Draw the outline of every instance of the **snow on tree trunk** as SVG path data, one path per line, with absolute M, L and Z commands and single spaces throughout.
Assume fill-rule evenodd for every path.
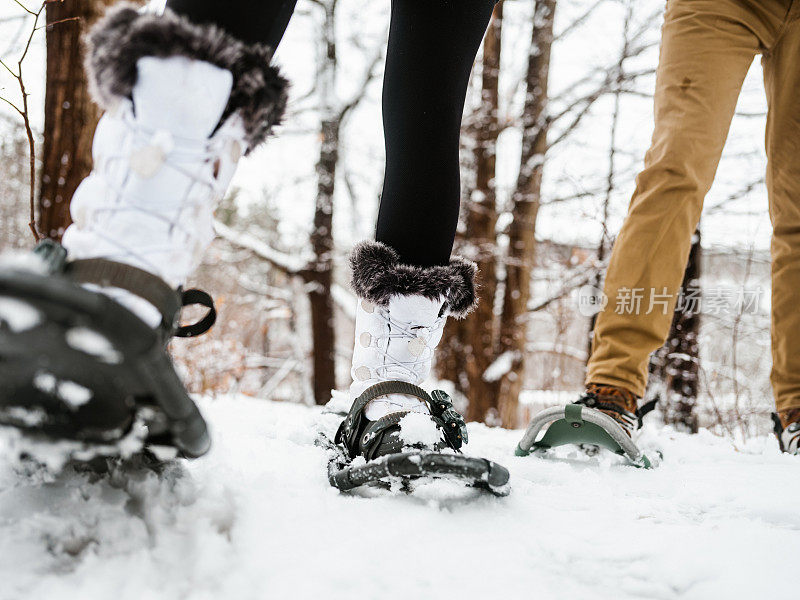
M 89 173 L 92 167 L 91 146 L 95 128 L 100 116 L 100 110 L 92 101 L 88 92 L 86 75 L 83 68 L 83 48 L 80 37 L 114 0 L 65 0 L 46 4 L 46 45 L 47 49 L 44 135 L 42 149 L 42 174 L 39 190 L 39 229 L 43 236 L 59 240 L 70 222 L 69 205 L 77 186 Z

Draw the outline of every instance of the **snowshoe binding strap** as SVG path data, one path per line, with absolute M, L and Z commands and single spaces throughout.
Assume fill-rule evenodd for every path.
M 403 449 L 404 443 L 401 437 L 397 434 L 400 430 L 399 423 L 409 412 L 403 411 L 387 415 L 373 422 L 367 421 L 367 426 L 359 441 L 359 453 L 367 460 L 372 460 L 382 455 L 398 453 Z
M 351 459 L 360 454 L 371 460 L 377 453 L 399 452 L 402 447 L 402 441 L 396 436 L 389 435 L 399 430 L 399 422 L 409 411 L 399 411 L 372 422 L 365 418 L 363 413 L 366 406 L 373 399 L 390 394 L 402 394 L 414 396 L 427 404 L 431 413 L 431 418 L 442 431 L 445 437 L 440 449 L 446 446 L 458 451 L 468 440 L 466 425 L 463 418 L 453 407 L 452 402 L 447 394 L 440 390 L 435 390 L 431 396 L 423 389 L 413 384 L 402 381 L 388 381 L 376 384 L 367 389 L 354 402 L 347 416 L 341 424 L 335 438 L 335 442 L 344 446 Z
M 627 421 L 632 422 L 634 418 L 636 422 L 636 429 L 640 429 L 643 425 L 643 417 L 653 411 L 656 407 L 658 403 L 658 398 L 653 399 L 640 406 L 637 407 L 636 411 L 632 413 L 621 408 L 617 404 L 603 401 L 597 394 L 589 392 L 583 395 L 576 403 L 589 407 L 605 411 L 611 411 L 619 415 Z
M 63 273 L 78 283 L 123 289 L 143 299 L 156 308 L 163 318 L 160 327 L 166 338 L 174 336 L 181 337 L 195 337 L 208 331 L 216 322 L 216 311 L 211 296 L 199 289 L 175 290 L 158 277 L 134 266 L 99 258 L 83 259 L 66 262 L 66 249 L 51 240 L 45 240 L 38 245 L 34 251 L 45 263 L 48 271 L 52 274 Z M 191 305 L 202 305 L 210 310 L 199 322 L 186 326 L 179 325 L 180 309 Z
M 636 412 L 636 416 L 638 420 L 638 428 L 641 428 L 643 424 L 643 417 L 653 411 L 656 407 L 659 401 L 657 397 L 638 407 Z
M 618 421 L 623 428 L 631 432 L 641 427 L 641 419 L 637 412 L 632 412 L 627 410 L 615 402 L 606 400 L 599 394 L 588 392 L 574 403 L 590 408 L 608 413 L 612 413 L 617 416 L 608 415 Z
M 180 295 L 158 277 L 136 267 L 103 259 L 83 259 L 69 262 L 65 265 L 64 273 L 78 283 L 123 289 L 145 300 L 156 308 L 162 316 L 161 327 L 170 330 L 175 329 L 178 314 L 181 307 Z
M 195 337 L 205 333 L 216 323 L 217 314 L 212 297 L 205 291 L 197 289 L 182 290 L 182 307 L 193 305 L 200 305 L 209 309 L 205 316 L 199 322 L 189 325 L 177 327 L 174 336 L 184 338 Z

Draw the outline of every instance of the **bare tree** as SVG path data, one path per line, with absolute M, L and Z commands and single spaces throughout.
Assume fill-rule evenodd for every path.
M 28 95 L 23 72 L 23 67 L 35 35 L 39 28 L 39 21 L 47 5 L 54 0 L 46 0 L 40 4 L 37 10 L 31 10 L 19 1 L 15 0 L 16 4 L 27 14 L 23 15 L 32 17 L 32 22 L 21 53 L 14 68 L 4 61 L 0 60 L 0 64 L 12 77 L 16 81 L 21 98 L 18 104 L 4 96 L 0 96 L 1 100 L 10 106 L 22 119 L 28 143 L 29 181 L 29 227 L 36 242 L 41 238 L 36 228 L 36 213 L 35 198 L 36 176 L 36 152 L 35 148 L 36 140 L 32 127 L 28 101 Z
M 314 88 L 299 100 L 314 99 L 313 109 L 320 114 L 318 133 L 320 141 L 319 152 L 316 162 L 317 189 L 313 225 L 310 235 L 310 255 L 291 256 L 249 238 L 244 243 L 243 236 L 220 223 L 216 224 L 217 232 L 231 242 L 250 249 L 279 270 L 302 281 L 310 302 L 312 349 L 311 353 L 313 398 L 317 404 L 326 404 L 330 399 L 331 391 L 337 387 L 335 367 L 336 349 L 334 281 L 335 246 L 333 232 L 334 200 L 342 150 L 342 130 L 347 118 L 359 105 L 366 96 L 383 55 L 384 44 L 380 44 L 368 61 L 361 79 L 352 95 L 343 100 L 337 92 L 339 64 L 336 25 L 339 14 L 339 0 L 312 0 L 313 7 L 321 11 L 319 56 Z
M 621 100 L 625 78 L 625 64 L 631 53 L 631 45 L 630 30 L 634 8 L 634 3 L 629 1 L 626 7 L 626 13 L 623 26 L 623 45 L 616 68 L 616 79 L 614 83 L 614 105 L 612 113 L 606 186 L 602 209 L 602 232 L 597 251 L 597 262 L 602 263 L 606 258 L 606 254 L 610 248 L 610 243 L 608 225 L 611 201 L 615 188 L 617 141 L 620 117 Z M 587 353 L 587 357 L 591 354 L 594 329 L 596 324 L 597 314 L 593 314 L 590 320 Z M 594 281 L 594 288 L 601 289 L 603 277 L 601 271 L 598 271 Z
M 307 271 L 306 281 L 311 307 L 314 373 L 313 386 L 315 402 L 322 405 L 329 401 L 331 390 L 336 389 L 335 366 L 335 344 L 333 284 L 334 254 L 333 223 L 334 198 L 340 151 L 340 133 L 345 118 L 363 100 L 383 51 L 376 52 L 366 71 L 361 85 L 353 97 L 343 102 L 336 95 L 338 67 L 336 28 L 338 0 L 313 0 L 325 12 L 322 24 L 322 41 L 317 80 L 317 92 L 319 96 L 321 117 L 320 128 L 320 152 L 316 167 L 317 181 L 317 193 L 312 234 L 310 239 L 314 258 Z
M 339 144 L 342 116 L 335 97 L 335 88 L 338 62 L 335 29 L 337 0 L 318 3 L 324 11 L 322 49 L 319 67 L 318 86 L 321 107 L 320 140 L 320 153 L 316 168 L 317 178 L 317 193 L 313 226 L 310 240 L 314 258 L 309 274 L 307 287 L 310 300 L 313 342 L 313 392 L 316 404 L 327 404 L 332 389 L 336 388 L 335 371 L 335 347 L 334 306 L 331 292 L 333 281 L 333 205 L 339 155 Z
M 524 381 L 528 312 L 532 271 L 535 259 L 535 229 L 541 196 L 541 186 L 545 155 L 548 148 L 547 139 L 548 129 L 547 112 L 549 71 L 557 0 L 539 0 L 535 6 L 526 79 L 526 93 L 523 114 L 522 149 L 518 179 L 512 198 L 513 219 L 509 227 L 509 246 L 506 264 L 506 285 L 500 322 L 500 356 L 509 357 L 509 366 L 500 377 L 497 401 L 501 421 L 504 427 L 517 427 L 519 395 Z
M 467 420 L 484 421 L 495 406 L 496 382 L 483 378 L 484 373 L 494 359 L 497 327 L 493 304 L 497 286 L 497 258 L 496 227 L 497 223 L 496 164 L 497 139 L 499 134 L 499 81 L 501 61 L 503 1 L 496 5 L 483 46 L 480 106 L 467 122 L 464 132 L 474 140 L 473 158 L 475 174 L 474 188 L 465 205 L 466 210 L 465 221 L 466 238 L 469 242 L 468 252 L 478 266 L 480 277 L 480 293 L 483 299 L 474 312 L 462 321 L 451 320 L 448 324 L 445 347 L 440 355 L 439 373 L 444 377 L 456 381 L 465 376 L 466 381 L 456 387 L 463 393 L 468 393 L 470 399 L 467 410 Z

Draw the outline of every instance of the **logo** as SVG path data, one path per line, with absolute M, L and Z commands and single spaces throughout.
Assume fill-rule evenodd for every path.
M 590 317 L 604 310 L 608 303 L 608 299 L 602 290 L 588 284 L 579 288 L 577 296 L 578 310 L 583 316 Z

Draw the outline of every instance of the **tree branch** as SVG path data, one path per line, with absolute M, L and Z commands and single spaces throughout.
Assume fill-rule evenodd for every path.
M 296 256 L 276 250 L 250 234 L 238 232 L 215 219 L 214 226 L 217 235 L 236 246 L 249 250 L 275 267 L 287 274 L 303 277 L 308 270 L 313 259 L 307 256 Z
M 343 120 L 349 112 L 356 108 L 366 95 L 367 88 L 371 82 L 375 79 L 376 75 L 375 69 L 383 57 L 383 50 L 384 46 L 382 43 L 375 53 L 366 70 L 361 84 L 357 92 L 353 95 L 349 101 L 342 106 L 339 112 L 339 121 Z

